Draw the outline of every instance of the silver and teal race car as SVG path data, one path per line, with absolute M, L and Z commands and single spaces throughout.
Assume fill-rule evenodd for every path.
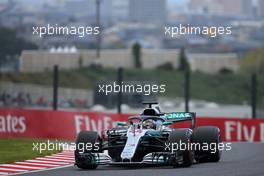
M 83 169 L 95 169 L 99 165 L 117 165 L 121 166 L 136 165 L 170 165 L 176 167 L 189 167 L 195 162 L 218 162 L 221 156 L 221 152 L 218 148 L 214 148 L 214 152 L 210 147 L 205 148 L 200 146 L 215 144 L 216 145 L 221 142 L 220 132 L 219 128 L 212 126 L 208 126 L 196 127 L 196 120 L 195 113 L 189 112 L 184 112 L 162 113 L 158 107 L 152 107 L 154 103 L 148 103 L 149 107 L 143 110 L 142 115 L 129 117 L 128 122 L 118 122 L 116 127 L 106 131 L 106 135 L 103 137 L 94 131 L 83 131 L 79 133 L 76 140 L 75 161 L 76 166 Z M 169 126 L 183 121 L 190 121 L 191 123 L 190 128 L 170 128 Z M 86 146 L 84 150 L 79 148 L 78 146 Z

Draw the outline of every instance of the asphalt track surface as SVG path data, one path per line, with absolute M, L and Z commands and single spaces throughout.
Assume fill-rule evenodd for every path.
M 53 175 L 74 176 L 85 176 L 89 175 L 96 176 L 173 176 L 171 175 L 180 176 L 264 176 L 264 143 L 232 143 L 232 150 L 223 152 L 221 161 L 217 163 L 211 163 L 195 164 L 189 168 L 173 168 L 168 166 L 164 167 L 142 167 L 126 168 L 110 166 L 100 166 L 95 170 L 81 170 L 74 166 L 67 167 L 58 169 L 24 174 L 22 175 L 37 176 L 49 176 Z

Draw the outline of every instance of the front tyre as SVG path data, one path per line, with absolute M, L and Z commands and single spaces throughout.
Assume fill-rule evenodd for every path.
M 173 144 L 175 147 L 176 145 L 178 146 L 178 150 L 173 153 L 174 157 L 171 161 L 171 164 L 175 167 L 189 167 L 192 165 L 193 161 L 193 153 L 190 147 L 187 147 L 190 145 L 191 141 L 192 131 L 189 129 L 175 129 L 170 133 L 168 141 L 172 149 Z M 183 150 L 182 148 L 181 150 L 180 145 L 185 146 Z
M 99 153 L 101 148 L 101 141 L 102 141 L 98 133 L 97 132 L 89 131 L 83 131 L 78 134 L 76 141 L 75 159 L 75 163 L 78 168 L 85 169 L 96 169 L 98 165 L 95 161 L 92 153 Z M 86 149 L 88 148 L 85 146 L 90 146 L 92 147 L 87 147 L 90 149 Z
M 198 144 L 201 146 L 206 145 L 210 147 L 209 150 L 202 150 L 204 149 L 196 150 L 195 153 L 195 159 L 196 161 L 201 163 L 204 162 L 218 162 L 221 158 L 221 152 L 218 147 L 220 142 L 222 142 L 220 134 L 220 130 L 218 127 L 210 126 L 201 126 L 203 127 L 198 127 L 194 132 L 193 138 L 193 142 Z M 212 150 L 211 146 L 215 146 L 214 147 Z

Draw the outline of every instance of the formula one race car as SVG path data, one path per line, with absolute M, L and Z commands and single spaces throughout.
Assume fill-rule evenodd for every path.
M 126 166 L 131 165 L 145 165 L 149 164 L 154 165 L 170 165 L 176 167 L 189 167 L 195 162 L 218 162 L 221 156 L 221 152 L 217 147 L 213 152 L 212 149 L 207 147 L 204 148 L 199 146 L 204 145 L 210 146 L 212 144 L 218 145 L 221 141 L 220 132 L 219 128 L 212 126 L 195 127 L 196 121 L 195 113 L 176 112 L 174 113 L 161 113 L 159 107 L 152 107 L 154 103 L 146 103 L 150 106 L 145 109 L 141 115 L 129 117 L 128 122 L 118 122 L 116 127 L 105 131 L 105 134 L 100 136 L 97 132 L 91 131 L 83 131 L 79 133 L 76 141 L 75 160 L 75 165 L 80 168 L 85 169 L 95 169 L 98 165 L 102 165 L 106 164 L 110 165 L 122 165 Z M 169 126 L 182 121 L 191 121 L 191 128 L 169 128 Z M 80 149 L 80 146 L 85 146 L 85 148 Z

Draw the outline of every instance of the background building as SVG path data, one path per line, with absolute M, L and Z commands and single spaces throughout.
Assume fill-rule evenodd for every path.
M 258 9 L 258 16 L 260 17 L 264 17 L 264 1 L 262 0 L 258 0 L 258 5 L 257 3 L 258 7 L 257 5 Z
M 233 1 L 227 0 L 191 0 L 189 4 L 189 7 L 191 11 L 199 13 L 207 13 L 217 15 L 224 15 L 245 16 L 252 16 L 253 12 L 253 7 L 252 0 L 237 0 Z
M 37 51 L 23 51 L 21 57 L 21 61 L 20 70 L 23 72 L 41 72 L 47 70 L 52 70 L 55 64 L 59 65 L 61 69 L 75 69 L 79 67 L 80 58 L 82 60 L 83 66 L 88 66 L 95 63 L 100 64 L 104 67 L 115 68 L 121 67 L 126 68 L 134 68 L 134 63 L 130 49 L 118 49 L 114 50 L 108 49 L 104 49 L 101 53 L 101 57 L 99 61 L 95 58 L 96 52 L 93 50 L 81 50 L 72 53 L 68 52 L 61 52 Z M 198 71 L 211 74 L 215 73 L 219 73 L 222 69 L 227 69 L 233 72 L 237 72 L 239 68 L 239 59 L 237 55 L 232 53 L 216 54 L 202 53 L 204 54 L 189 54 L 188 56 L 192 71 Z M 144 69 L 152 69 L 170 62 L 174 68 L 178 68 L 179 62 L 179 50 L 171 49 L 142 49 L 142 65 Z
M 112 16 L 113 22 L 125 21 L 128 20 L 129 12 L 129 1 L 127 0 L 112 0 Z
M 94 0 L 77 0 L 75 1 L 66 1 L 64 6 L 65 11 L 71 16 L 77 20 L 85 21 L 83 20 L 84 18 L 86 22 L 92 24 L 96 24 L 96 1 Z M 104 25 L 108 25 L 111 23 L 112 13 L 112 7 L 111 9 L 112 4 L 112 0 L 103 0 L 105 1 L 101 1 L 100 10 L 101 19 L 101 23 Z
M 130 0 L 129 3 L 129 15 L 130 21 L 135 22 L 148 22 L 161 23 L 161 24 L 166 22 L 166 0 Z

